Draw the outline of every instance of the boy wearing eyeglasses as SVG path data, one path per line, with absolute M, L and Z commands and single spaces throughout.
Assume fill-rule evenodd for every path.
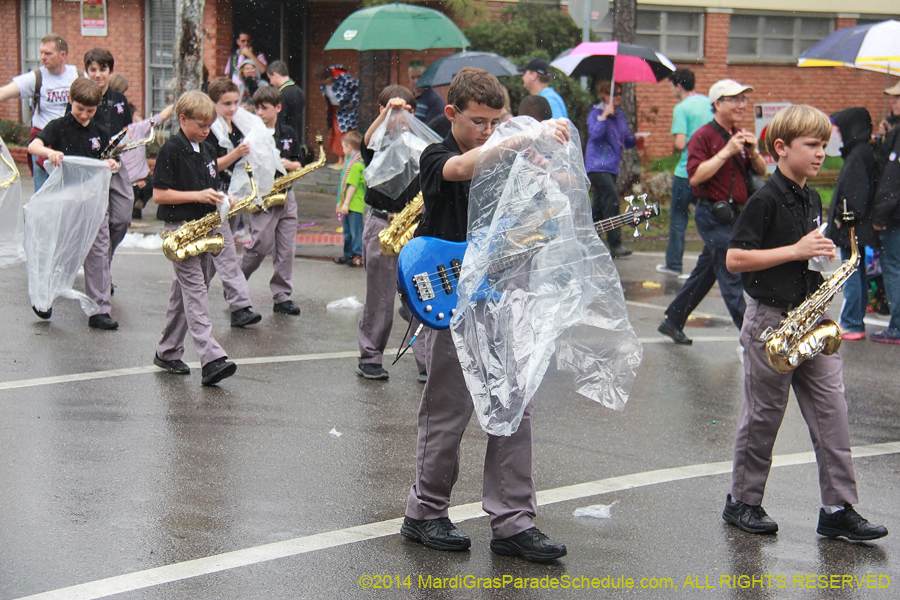
M 658 332 L 669 337 L 677 344 L 693 344 L 682 330 L 688 318 L 717 281 L 723 299 L 735 325 L 740 331 L 746 306 L 740 277 L 726 270 L 725 258 L 734 221 L 749 197 L 749 180 L 751 171 L 761 176 L 765 173 L 766 165 L 757 148 L 757 137 L 738 126 L 749 103 L 746 93 L 752 92 L 753 88 L 729 79 L 714 83 L 709 90 L 709 98 L 713 108 L 713 120 L 695 131 L 688 145 L 687 173 L 695 196 L 698 200 L 695 215 L 697 230 L 704 242 L 703 250 L 687 282 L 666 310 L 664 319 L 658 327 Z
M 474 409 L 451 334 L 449 329 L 427 331 L 427 380 L 419 408 L 415 482 L 411 488 L 401 532 L 403 537 L 437 550 L 462 551 L 471 547 L 471 539 L 455 527 L 448 517 L 449 499 L 459 471 L 460 442 Z M 466 67 L 457 74 L 450 87 L 445 115 L 451 123 L 451 132 L 442 142 L 428 146 L 420 157 L 420 181 L 426 210 L 416 234 L 457 242 L 466 240 L 469 190 L 480 149 L 500 123 L 505 103 L 503 88 L 496 77 L 484 70 Z M 490 515 L 492 534 L 490 548 L 496 554 L 521 557 L 534 562 L 548 562 L 566 555 L 566 546 L 552 541 L 535 527 L 536 499 L 532 470 L 532 406 L 529 402 L 517 431 L 511 437 L 489 435 L 484 465 L 483 509 Z M 567 121 L 559 120 L 553 135 L 562 143 L 568 139 Z

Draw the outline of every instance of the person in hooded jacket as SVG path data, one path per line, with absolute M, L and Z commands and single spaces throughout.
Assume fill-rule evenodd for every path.
M 873 129 L 870 113 L 862 106 L 842 110 L 831 115 L 832 122 L 838 127 L 843 143 L 841 154 L 844 161 L 834 192 L 829 215 L 829 227 L 826 234 L 840 249 L 842 261 L 849 260 L 851 254 L 849 231 L 842 219 L 845 201 L 847 210 L 853 214 L 855 233 L 861 257 L 865 257 L 865 247 L 875 245 L 877 241 L 873 227 L 871 206 L 875 191 L 876 160 L 870 141 Z M 861 258 L 860 266 L 845 284 L 843 292 L 844 301 L 841 311 L 840 322 L 843 340 L 860 340 L 866 337 L 864 319 L 868 298 L 865 263 L 865 259 Z
M 884 286 L 891 314 L 888 328 L 869 336 L 872 341 L 895 344 L 900 344 L 900 127 L 895 127 L 886 135 L 879 152 L 878 169 L 879 173 L 877 189 L 873 203 L 873 226 L 878 234 L 881 251 L 881 263 Z M 885 91 L 889 93 L 895 89 L 900 95 L 900 85 Z

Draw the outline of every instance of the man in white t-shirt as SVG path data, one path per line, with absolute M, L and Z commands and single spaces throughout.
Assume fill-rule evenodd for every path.
M 69 100 L 69 89 L 73 81 L 80 76 L 78 70 L 75 66 L 65 64 L 68 48 L 67 43 L 63 38 L 55 34 L 49 34 L 42 38 L 39 48 L 42 65 L 40 69 L 41 79 L 39 101 L 33 109 L 31 140 L 52 120 L 63 117 Z M 0 88 L 0 102 L 15 98 L 32 99 L 36 96 L 35 92 L 36 76 L 33 70 L 13 78 L 12 82 Z M 34 176 L 34 190 L 38 191 L 48 177 L 47 172 L 37 165 L 32 165 L 29 154 L 29 164 Z

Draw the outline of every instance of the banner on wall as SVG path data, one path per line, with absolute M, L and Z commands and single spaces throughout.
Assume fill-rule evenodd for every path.
M 107 23 L 106 0 L 82 0 L 81 5 L 81 36 L 107 36 L 108 32 L 107 27 Z
M 754 114 L 755 134 L 758 140 L 763 141 L 766 133 L 766 128 L 778 111 L 791 105 L 791 102 L 775 102 L 771 103 L 758 103 L 754 105 Z M 771 174 L 775 171 L 776 163 L 769 152 L 761 152 L 766 164 L 767 172 Z

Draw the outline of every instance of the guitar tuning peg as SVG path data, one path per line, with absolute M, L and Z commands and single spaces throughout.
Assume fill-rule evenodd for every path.
M 628 204 L 629 208 L 633 208 L 633 203 L 635 198 L 634 194 L 629 196 L 625 196 L 624 199 L 627 204 Z
M 648 194 L 645 193 L 638 196 L 637 199 L 639 201 L 646 207 L 647 203 Z
M 636 226 L 634 230 L 633 237 L 638 238 L 636 237 L 640 237 L 639 226 Z

